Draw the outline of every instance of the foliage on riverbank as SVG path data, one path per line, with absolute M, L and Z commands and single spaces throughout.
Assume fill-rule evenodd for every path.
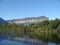
M 29 25 L 24 26 L 23 24 L 0 24 L 0 36 L 3 35 L 1 36 L 14 37 L 23 37 L 24 35 L 30 37 L 30 38 L 34 38 L 47 42 L 49 41 L 54 42 L 59 42 L 60 40 L 60 19 L 57 19 L 53 20 L 49 20 L 51 21 L 46 20 L 46 21 L 35 23 L 33 23 Z

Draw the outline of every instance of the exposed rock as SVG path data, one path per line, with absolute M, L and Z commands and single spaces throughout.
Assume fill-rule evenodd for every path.
M 40 22 L 47 20 L 49 20 L 47 17 L 43 16 L 39 17 L 29 17 L 29 18 L 17 19 L 10 20 L 7 22 L 12 24 L 13 23 L 18 24 L 22 23 L 26 24 L 24 23 L 29 23 Z

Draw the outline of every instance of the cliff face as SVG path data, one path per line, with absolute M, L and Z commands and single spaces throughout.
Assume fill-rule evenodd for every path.
M 48 18 L 44 16 L 39 16 L 41 17 L 32 17 L 20 19 L 9 20 L 9 21 L 7 22 L 12 24 L 13 23 L 17 24 L 24 23 L 29 23 L 40 22 L 47 20 L 50 20 Z
M 40 22 L 47 20 L 50 20 L 48 18 L 44 16 L 39 16 L 41 17 L 31 17 L 27 18 L 19 19 L 8 20 L 8 21 L 1 18 L 0 19 L 0 24 L 8 24 L 6 23 L 14 24 L 12 23 L 18 24 L 22 23 L 27 24 L 25 23 L 29 24 L 28 23 Z
M 1 18 L 0 19 L 0 24 L 7 24 L 8 22 Z

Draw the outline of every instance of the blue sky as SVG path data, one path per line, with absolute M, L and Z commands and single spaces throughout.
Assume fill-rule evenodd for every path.
M 60 0 L 0 0 L 0 17 L 6 20 L 14 19 L 18 19 L 28 17 L 32 17 L 45 16 L 49 18 L 50 19 L 60 18 Z

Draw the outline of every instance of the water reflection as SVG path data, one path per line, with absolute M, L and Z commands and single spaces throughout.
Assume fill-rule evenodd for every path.
M 60 45 L 60 44 L 53 43 L 49 42 L 48 45 Z
M 52 45 L 57 45 L 54 43 L 50 43 L 50 42 L 47 44 Z
M 0 43 L 0 45 L 43 45 L 38 43 L 33 43 L 21 42 L 13 41 L 4 39 L 4 41 L 3 39 Z
M 36 43 L 28 42 L 17 41 L 7 40 L 6 38 L 2 37 L 0 37 L 0 45 L 46 45 L 44 44 L 40 43 Z M 60 44 L 50 43 L 50 41 L 47 45 L 60 45 Z

